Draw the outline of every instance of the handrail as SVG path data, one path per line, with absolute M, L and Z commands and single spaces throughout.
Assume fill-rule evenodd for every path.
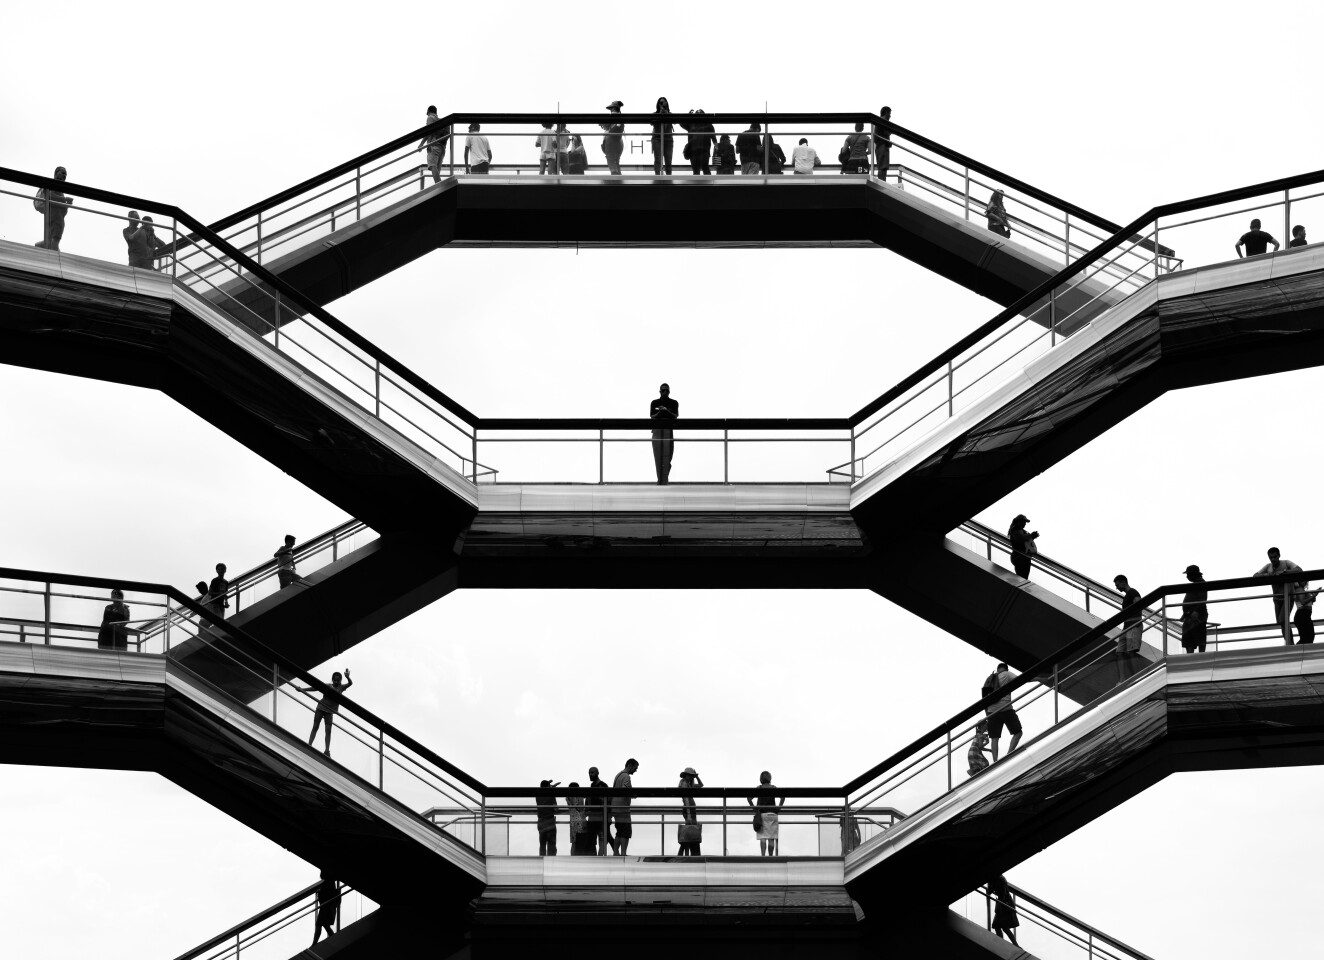
M 1054 667 L 1106 639 L 1109 631 L 1123 624 L 1127 617 L 1143 612 L 1153 602 L 1171 595 L 1190 591 L 1193 584 L 1188 582 L 1158 587 L 1132 605 L 1123 608 L 1100 624 L 1033 665 L 1011 680 L 881 762 L 845 784 L 843 788 L 847 793 L 853 793 L 888 769 L 912 757 L 937 739 L 952 731 L 996 702 L 1005 699 L 1024 686 L 1041 680 Z M 1324 578 L 1324 568 L 1306 571 L 1293 571 L 1272 576 L 1254 576 L 1211 581 L 1200 581 L 1200 586 L 1210 592 L 1244 587 L 1286 584 Z
M 497 124 L 512 123 L 540 123 L 549 118 L 569 124 L 600 124 L 609 117 L 616 123 L 650 126 L 658 120 L 655 113 L 534 113 L 494 114 L 466 112 L 449 114 L 434 123 L 425 125 L 212 223 L 208 228 L 216 234 L 270 207 L 282 203 L 411 143 L 437 134 L 440 128 L 448 129 L 451 136 L 461 136 L 465 131 L 454 129 L 471 121 Z M 744 113 L 704 114 L 704 120 L 712 124 L 749 123 L 850 123 L 862 121 L 901 137 L 945 158 L 991 178 L 1111 233 L 1121 229 L 1117 224 L 946 146 L 873 113 Z M 673 124 L 687 118 L 689 114 L 673 114 Z M 677 131 L 676 136 L 685 136 L 685 131 Z
M 1147 954 L 1107 934 L 1095 927 L 1048 903 L 1019 887 L 1008 884 L 1015 898 L 1029 903 L 1053 916 L 1061 919 L 1085 931 L 1098 940 L 1139 960 L 1153 960 Z
M 320 885 L 320 881 L 314 883 L 258 913 L 175 958 L 175 960 L 194 960 L 211 949 L 232 940 L 246 929 L 264 921 L 315 893 Z
M 111 579 L 5 567 L 0 567 L 0 579 L 32 580 L 160 594 L 169 598 L 187 611 L 206 620 L 212 627 L 228 633 L 254 648 L 281 668 L 282 677 L 296 678 L 324 695 L 332 695 L 345 707 L 475 791 L 483 792 L 487 789 L 484 784 L 343 694 L 335 691 L 289 659 L 246 632 L 222 619 L 170 585 L 123 579 Z
M 1068 280 L 1087 269 L 1123 243 L 1130 242 L 1148 224 L 1159 217 L 1188 212 L 1205 206 L 1233 202 L 1262 194 L 1309 184 L 1324 180 L 1324 168 L 1313 172 L 1287 177 L 1154 207 L 1115 232 L 1106 240 L 1000 312 L 991 319 L 962 338 L 848 418 L 853 428 L 957 357 L 965 350 L 1047 295 Z

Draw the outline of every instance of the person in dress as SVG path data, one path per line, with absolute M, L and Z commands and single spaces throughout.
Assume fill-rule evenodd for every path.
M 1202 573 L 1198 565 L 1191 564 L 1183 571 L 1192 586 L 1183 597 L 1181 625 L 1181 642 L 1186 653 L 1206 652 L 1208 613 L 1207 601 L 1208 593 Z
M 992 929 L 1000 938 L 1008 939 L 1013 945 L 1017 945 L 1016 928 L 1019 924 L 1014 895 L 1004 875 L 999 875 L 988 884 L 989 894 L 995 898 Z
M 760 775 L 760 784 L 753 795 L 747 798 L 749 805 L 755 808 L 754 819 L 754 828 L 759 839 L 761 856 L 777 856 L 779 839 L 779 810 L 784 805 L 786 796 L 778 793 L 773 783 L 770 772 L 764 770 Z

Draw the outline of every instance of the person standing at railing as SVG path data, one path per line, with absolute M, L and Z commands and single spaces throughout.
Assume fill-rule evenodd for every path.
M 765 160 L 765 173 L 772 175 L 781 175 L 786 163 L 786 157 L 782 149 L 769 133 L 764 135 L 763 150 L 763 156 Z
M 624 150 L 623 138 L 624 124 L 616 120 L 610 120 L 599 125 L 605 132 L 601 147 L 607 163 L 609 175 L 621 175 L 620 161 Z M 623 106 L 623 101 L 615 100 L 605 108 L 613 115 L 619 115 Z
M 674 450 L 674 438 L 672 428 L 664 426 L 659 426 L 652 429 L 652 446 L 658 484 L 668 484 Z M 678 418 L 678 402 L 669 397 L 669 384 L 663 382 L 659 388 L 659 396 L 650 403 L 650 418 L 663 424 Z
M 229 582 L 225 575 L 228 567 L 223 563 L 216 563 L 215 568 L 216 575 L 212 580 L 209 586 L 211 601 L 209 608 L 218 620 L 225 618 L 225 612 L 229 605 L 227 597 L 229 586 Z
M 574 134 L 571 138 L 571 145 L 566 158 L 567 167 L 566 172 L 571 175 L 585 175 L 588 165 L 587 153 L 581 136 Z
M 1040 534 L 1036 531 L 1027 531 L 1028 517 L 1020 513 L 1013 520 L 1007 534 L 1012 546 L 1011 557 L 1013 569 L 1017 576 L 1028 579 L 1032 563 L 1032 556 L 1039 552 L 1035 542 Z
M 569 174 L 569 160 L 570 138 L 566 123 L 560 121 L 556 128 L 557 172 L 561 175 Z
M 690 119 L 686 121 L 679 121 L 678 125 L 690 134 L 682 155 L 689 160 L 693 175 L 711 175 L 710 158 L 716 139 L 714 126 L 706 120 L 703 109 L 690 110 Z
M 989 726 L 991 755 L 995 763 L 999 758 L 999 741 L 1004 727 L 1012 734 L 1008 755 L 1016 749 L 1020 741 L 1023 730 L 1020 720 L 1013 707 L 1011 695 L 1007 694 L 985 708 Z M 1007 664 L 1003 662 L 998 664 L 995 670 L 986 680 L 981 690 L 981 699 L 991 695 L 1015 679 Z
M 736 140 L 735 149 L 739 157 L 743 175 L 759 175 L 762 171 L 761 127 L 759 123 L 753 122 L 747 130 L 739 134 Z
M 465 171 L 472 174 L 485 175 L 489 173 L 492 156 L 491 147 L 487 137 L 479 133 L 481 126 L 479 122 L 475 121 L 469 125 L 469 134 L 466 140 L 464 155 Z
M 1290 617 L 1294 600 L 1293 583 L 1280 583 L 1273 586 L 1273 594 L 1275 621 L 1279 626 L 1286 645 L 1292 645 Z M 1281 559 L 1281 553 L 1277 547 L 1271 547 L 1267 552 L 1269 562 L 1257 570 L 1254 576 L 1261 577 L 1301 571 L 1301 567 L 1289 560 Z
M 696 788 L 703 788 L 703 782 L 693 767 L 687 767 L 681 772 L 677 788 L 681 790 L 682 814 L 682 823 L 678 825 L 678 856 L 701 856 L 702 828 L 697 819 L 697 804 L 692 791 Z
M 863 122 L 856 122 L 855 127 L 855 133 L 851 134 L 846 137 L 842 148 L 846 155 L 845 164 L 843 172 L 868 174 L 870 166 L 869 150 L 870 136 L 863 132 L 864 128 Z
M 553 121 L 547 119 L 543 124 L 542 133 L 534 139 L 539 149 L 539 175 L 556 174 L 556 136 L 553 130 Z
M 1307 245 L 1306 232 L 1306 228 L 1301 225 L 1292 226 L 1292 238 L 1288 244 L 1288 248 L 1302 247 Z
M 1204 585 L 1205 581 L 1198 565 L 1191 564 L 1183 572 L 1192 586 L 1183 597 L 1181 621 L 1181 642 L 1186 654 L 1198 652 L 1204 653 L 1206 649 L 1208 614 L 1207 600 L 1208 592 Z
M 1118 638 L 1116 653 L 1118 658 L 1124 660 L 1138 654 L 1141 642 L 1143 611 L 1140 607 L 1141 594 L 1129 584 L 1129 580 L 1125 575 L 1119 574 L 1114 579 L 1114 585 L 1121 597 L 1121 608 L 1126 614 L 1122 632 Z
M 760 775 L 760 784 L 753 795 L 747 797 L 748 804 L 756 809 L 753 816 L 753 826 L 760 843 L 760 851 L 762 856 L 777 856 L 779 839 L 779 810 L 785 804 L 786 796 L 778 792 L 773 784 L 770 772 L 764 770 Z
M 559 785 L 559 781 L 553 782 L 544 778 L 540 783 L 540 791 L 535 798 L 539 844 L 539 856 L 557 856 L 557 833 L 556 818 L 559 810 L 553 788 Z
M 578 782 L 573 781 L 568 784 L 566 799 L 570 840 L 570 852 L 572 856 L 585 855 L 592 856 L 594 852 L 592 838 L 587 829 L 586 816 L 586 799 L 579 793 L 580 787 Z
M 600 799 L 592 798 L 588 800 L 585 822 L 588 829 L 589 844 L 596 842 L 596 855 L 605 856 L 608 843 L 610 842 L 614 852 L 616 848 L 615 840 L 611 835 L 608 820 L 608 802 L 605 797 Z M 589 789 L 607 789 L 608 785 L 600 779 L 598 767 L 590 767 L 589 772 Z
M 295 537 L 287 534 L 284 539 L 284 545 L 273 554 L 273 558 L 278 562 L 277 576 L 280 588 L 283 589 L 295 583 L 308 584 L 305 580 L 297 574 L 294 555 Z
M 316 891 L 315 933 L 312 943 L 317 945 L 324 929 L 328 938 L 334 935 L 340 908 L 341 896 L 338 883 L 330 878 L 328 871 L 322 870 L 320 874 L 321 880 Z
M 59 251 L 64 229 L 65 219 L 73 199 L 57 188 L 40 188 L 33 201 L 35 210 L 43 215 L 43 239 L 34 245 L 39 248 Z M 53 179 L 64 182 L 67 178 L 67 169 L 62 166 L 56 166 Z
M 718 140 L 714 150 L 713 161 L 713 166 L 717 175 L 734 175 L 736 168 L 736 152 L 728 134 L 722 134 Z
M 1264 254 L 1267 250 L 1268 245 L 1272 245 L 1274 252 L 1279 250 L 1280 244 L 1273 236 L 1261 229 L 1261 220 L 1253 219 L 1250 224 L 1250 230 L 1239 238 L 1235 246 L 1238 257 L 1242 258 Z M 1246 248 L 1243 254 L 1242 247 Z
M 654 113 L 660 118 L 652 126 L 653 135 L 651 141 L 652 152 L 654 157 L 654 175 L 664 174 L 670 176 L 672 172 L 672 162 L 674 147 L 674 125 L 670 122 L 671 114 L 668 98 L 659 96 Z
M 123 590 L 116 588 L 111 591 L 111 602 L 103 609 L 103 619 L 98 632 L 98 647 L 103 649 L 128 650 L 127 625 L 130 619 L 130 609 L 124 602 Z
M 997 189 L 992 194 L 986 206 L 986 214 L 988 229 L 993 232 L 1007 238 L 1011 238 L 1011 227 L 1009 217 L 1005 208 L 1003 190 Z
M 616 828 L 615 838 L 612 842 L 613 851 L 619 856 L 627 856 L 629 843 L 632 836 L 631 797 L 627 795 L 614 797 L 612 809 Z M 613 782 L 613 788 L 620 790 L 630 790 L 632 786 L 632 777 L 639 767 L 639 762 L 631 757 L 626 763 L 624 769 L 617 774 Z
M 1293 584 L 1293 598 L 1296 604 L 1296 610 L 1293 619 L 1298 631 L 1298 644 L 1313 644 L 1315 633 L 1313 621 L 1313 605 L 1319 590 L 1310 591 L 1308 581 L 1301 581 Z
M 417 150 L 427 149 L 427 161 L 433 177 L 434 184 L 439 182 L 441 165 L 449 138 L 449 131 L 425 135 Z M 429 126 L 439 122 L 436 105 L 430 105 L 427 109 L 426 122 Z
M 330 744 L 334 718 L 338 711 L 345 691 L 353 684 L 349 668 L 345 668 L 343 679 L 340 672 L 333 672 L 331 689 L 324 693 L 315 709 L 312 729 L 308 741 L 309 746 L 313 745 L 319 726 L 324 724 L 324 755 L 330 759 Z M 316 693 L 315 687 L 301 687 L 296 684 L 290 684 L 298 691 L 304 693 Z
M 880 125 L 874 124 L 874 144 L 877 175 L 880 179 L 885 178 L 890 159 L 891 131 Z M 881 120 L 890 122 L 892 113 L 890 106 L 882 106 L 879 115 Z

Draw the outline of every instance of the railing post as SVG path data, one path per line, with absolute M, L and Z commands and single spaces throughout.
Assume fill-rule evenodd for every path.
M 763 157 L 762 172 L 765 177 L 769 174 L 770 170 L 769 161 L 770 126 L 766 121 L 765 116 L 763 144 Z
M 1094 938 L 1093 933 L 1091 930 L 1088 935 L 1088 954 L 1089 960 L 1093 960 L 1094 956 L 1093 940 Z
M 475 428 L 472 437 L 472 480 L 475 485 L 478 481 L 478 446 L 477 429 Z
M 1156 219 L 1152 236 L 1154 248 L 1153 253 L 1155 280 L 1160 276 L 1160 260 L 1159 231 L 1158 220 Z
M 355 201 L 356 221 L 361 219 L 361 167 L 356 167 L 355 182 L 356 192 Z
M 256 254 L 255 258 L 258 264 L 262 265 L 262 215 L 263 211 L 259 210 L 257 218 L 257 239 Z
M 1053 692 L 1054 714 L 1054 723 L 1055 725 L 1060 721 L 1059 708 L 1059 702 L 1060 680 L 1059 672 L 1060 664 L 1055 664 L 1053 670 Z
M 947 364 L 948 400 L 948 417 L 954 416 L 954 368 L 950 359 Z
M 486 823 L 485 808 L 485 795 L 480 800 L 480 820 L 481 834 L 479 840 L 479 852 L 485 856 Z
M 1056 306 L 1055 299 L 1056 287 L 1049 291 L 1049 309 L 1050 331 L 1050 345 L 1055 345 L 1056 341 Z
M 604 463 L 605 453 L 604 430 L 600 427 L 599 432 L 599 484 L 605 483 L 605 470 Z
M 953 788 L 952 757 L 952 736 L 951 731 L 949 728 L 946 733 L 947 765 L 947 788 L 949 793 Z
M 986 925 L 988 929 L 992 930 L 992 907 L 991 896 L 986 887 L 985 891 L 986 909 Z
M 453 124 L 448 127 L 449 134 L 448 143 L 449 141 L 450 165 L 450 176 L 455 177 L 455 129 Z
M 279 291 L 273 291 L 274 301 L 275 303 L 272 320 L 274 332 L 273 343 L 275 349 L 280 350 L 279 342 L 280 336 L 280 295 Z
M 338 559 L 338 549 L 339 535 L 338 534 L 333 534 L 331 546 L 332 555 L 334 564 Z
M 172 217 L 172 233 L 174 241 L 174 246 L 171 259 L 171 272 L 172 280 L 177 278 L 178 259 L 180 247 L 179 242 L 179 234 L 177 218 Z
M 379 757 L 378 772 L 378 789 L 384 792 L 384 731 L 379 728 L 378 733 L 378 753 Z
M 380 358 L 374 360 L 374 394 L 375 416 L 380 419 L 381 415 L 381 379 Z
M 665 811 L 661 812 L 659 821 L 660 827 L 659 837 L 660 839 L 659 854 L 665 857 Z
M 240 956 L 241 950 L 241 934 L 237 932 L 235 936 L 235 950 L 234 954 L 237 959 Z
M 729 428 L 723 428 L 723 447 L 724 465 L 723 484 L 729 484 Z
M 271 721 L 274 726 L 277 722 L 278 693 L 280 684 L 280 673 L 278 664 L 273 664 L 272 669 L 272 690 L 273 696 L 271 712 Z
M 1164 597 L 1161 604 L 1160 611 L 1160 617 L 1163 624 L 1163 654 L 1165 658 L 1168 656 L 1169 648 L 1168 638 L 1169 634 L 1168 625 L 1168 618 L 1166 612 L 1168 602 L 1166 597 Z
M 52 588 L 51 584 L 48 580 L 44 585 L 43 607 L 44 609 L 44 645 L 51 645 L 52 593 Z
M 967 165 L 964 169 L 964 219 L 970 221 L 971 208 L 970 173 Z
M 723 796 L 722 803 L 722 842 L 723 850 L 722 855 L 725 856 L 729 855 L 727 842 L 728 838 L 727 827 L 728 816 L 727 815 L 727 799 Z
M 1070 222 L 1070 213 L 1066 213 L 1065 226 L 1064 251 L 1064 262 L 1066 266 L 1070 266 L 1071 262 Z
M 1283 242 L 1284 248 L 1291 241 L 1291 219 L 1290 212 L 1291 208 L 1290 189 L 1284 189 L 1284 230 L 1283 234 L 1284 238 Z

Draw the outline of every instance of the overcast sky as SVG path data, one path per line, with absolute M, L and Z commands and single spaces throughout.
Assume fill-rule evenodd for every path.
M 1061 3 L 816 10 L 800 4 L 710 5 L 688 18 L 669 8 L 579 7 L 574 21 L 545 4 L 326 6 L 245 3 L 141 8 L 79 2 L 9 10 L 0 44 L 0 164 L 42 174 L 63 163 L 74 181 L 176 204 L 208 222 L 422 124 L 424 110 L 598 110 L 614 98 L 641 112 L 665 94 L 675 109 L 873 110 L 890 103 L 896 121 L 1120 223 L 1159 203 L 1319 168 L 1323 136 L 1305 108 L 1321 26 L 1317 4 L 1242 7 L 1235 21 L 1207 5 L 1119 3 L 1077 14 Z M 320 670 L 354 668 L 356 699 L 489 783 L 583 779 L 590 763 L 614 772 L 628 755 L 643 761 L 636 785 L 673 786 L 680 767 L 695 765 L 710 786 L 751 784 L 766 767 L 781 786 L 841 783 L 975 699 L 990 659 L 870 593 L 525 593 L 464 592 L 448 597 Z M 662 378 L 690 416 L 844 416 L 998 311 L 996 306 L 883 251 L 449 251 L 441 250 L 329 308 L 481 415 L 638 415 Z M 347 519 L 342 512 L 159 393 L 0 366 L 0 531 L 5 565 L 192 585 L 219 559 L 244 570 L 270 555 L 287 530 L 304 539 Z M 1324 565 L 1324 523 L 1310 493 L 1318 455 L 1309 429 L 1324 376 L 1315 370 L 1168 395 L 980 516 L 1001 530 L 1017 511 L 1033 516 L 1044 552 L 1102 580 L 1124 570 L 1143 593 L 1196 561 L 1213 577 L 1253 573 L 1271 542 L 1304 567 Z M 10 956 L 171 957 L 313 880 L 315 869 L 155 775 L 7 767 L 0 778 L 0 928 Z M 1016 868 L 1011 880 L 1157 957 L 1300 956 L 1315 948 L 1324 776 L 1309 768 L 1173 777 Z M 41 229 L 29 203 L 0 203 L 0 239 L 32 243 Z M 70 218 L 64 248 L 77 253 L 79 224 Z

